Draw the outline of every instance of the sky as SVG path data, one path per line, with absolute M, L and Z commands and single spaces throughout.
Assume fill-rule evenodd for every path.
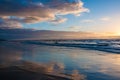
M 26 27 L 30 27 L 34 26 L 34 28 L 39 29 L 43 29 L 58 30 L 58 31 L 60 30 L 64 30 L 71 31 L 69 30 L 76 31 L 80 31 L 97 32 L 107 32 L 116 33 L 120 33 L 119 28 L 120 30 L 120 22 L 119 24 L 120 18 L 120 9 L 119 11 L 120 5 L 119 6 L 120 0 L 91 0 L 93 1 L 89 0 L 83 0 L 81 1 L 85 4 L 82 6 L 86 8 L 90 11 L 88 12 L 82 13 L 81 16 L 69 15 L 70 14 L 63 16 L 68 20 L 60 24 L 54 25 L 51 24 L 46 22 L 36 24 L 29 26 L 31 25 L 27 25 Z
M 87 32 L 99 34 L 110 35 L 120 35 L 120 9 L 120 0 L 0 0 L 0 28 L 1 32 L 0 36 L 5 37 L 12 37 L 7 35 L 12 35 L 17 36 L 17 33 L 13 33 L 13 32 L 17 32 L 21 31 L 22 32 L 21 30 L 28 32 L 31 31 L 31 34 L 36 31 L 38 32 L 45 30 L 60 31 L 64 31 L 79 32 L 80 35 L 80 32 Z M 21 32 L 22 36 L 26 36 L 27 35 L 22 33 Z M 38 33 L 34 35 L 38 37 Z M 6 35 L 8 36 L 3 36 Z

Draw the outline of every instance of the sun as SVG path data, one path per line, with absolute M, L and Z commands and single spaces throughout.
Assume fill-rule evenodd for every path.
M 120 36 L 120 32 L 119 32 L 115 34 L 118 36 Z

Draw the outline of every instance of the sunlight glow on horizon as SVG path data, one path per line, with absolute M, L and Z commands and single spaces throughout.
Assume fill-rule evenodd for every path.
M 115 34 L 118 36 L 120 36 L 120 32 L 119 32 Z

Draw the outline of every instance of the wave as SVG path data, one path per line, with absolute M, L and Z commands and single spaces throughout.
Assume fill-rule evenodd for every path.
M 46 41 L 42 41 L 36 40 L 38 41 L 24 41 L 24 43 L 34 44 L 41 45 L 57 46 L 72 47 L 85 48 L 86 49 L 97 50 L 106 52 L 119 53 L 120 53 L 120 40 L 62 40 L 64 41 L 60 40 L 52 40 L 48 41 L 50 40 Z

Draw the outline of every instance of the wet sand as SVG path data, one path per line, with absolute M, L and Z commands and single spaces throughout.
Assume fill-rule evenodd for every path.
M 52 67 L 45 64 L 39 64 L 31 62 L 21 61 L 22 62 L 18 62 L 20 63 L 16 65 L 11 65 L 13 66 L 5 64 L 4 65 L 0 65 L 0 80 L 83 80 L 85 79 L 83 75 L 75 74 L 77 73 L 69 74 L 59 73 L 59 70 L 58 72 L 54 72 L 57 70 L 54 70 L 54 66 L 52 66 Z M 78 76 L 80 77 L 75 77 Z
M 16 66 L 11 66 L 13 67 L 1 68 L 0 69 L 0 80 L 72 80 L 70 79 L 58 76 L 50 75 L 42 73 L 44 72 L 37 73 L 39 72 L 34 72 L 23 69 L 20 68 Z

